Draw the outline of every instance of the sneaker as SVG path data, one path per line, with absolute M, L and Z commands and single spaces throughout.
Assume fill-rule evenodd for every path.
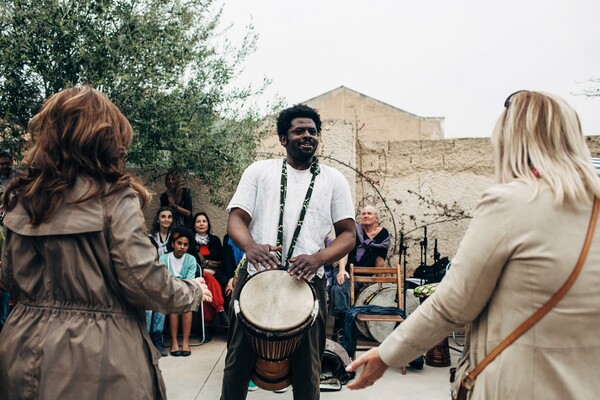
M 217 314 L 218 320 L 220 327 L 225 328 L 227 329 L 229 326 L 229 319 L 227 313 L 224 311 L 219 311 Z
M 258 390 L 258 386 L 252 381 L 250 381 L 248 385 L 248 391 L 251 392 Z
M 283 393 L 287 392 L 288 388 L 289 387 L 285 387 L 285 388 L 272 391 L 275 393 Z

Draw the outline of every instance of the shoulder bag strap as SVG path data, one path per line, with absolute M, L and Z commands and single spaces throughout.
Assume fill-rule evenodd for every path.
M 560 289 L 537 311 L 506 338 L 495 348 L 472 370 L 467 373 L 461 384 L 469 390 L 472 386 L 476 378 L 484 369 L 487 365 L 491 362 L 507 347 L 511 344 L 534 325 L 558 303 L 566 294 L 570 289 L 576 280 L 585 262 L 595 231 L 600 203 L 599 197 L 595 197 L 592 213 L 589 224 L 585 241 L 583 247 L 576 265 L 570 276 Z

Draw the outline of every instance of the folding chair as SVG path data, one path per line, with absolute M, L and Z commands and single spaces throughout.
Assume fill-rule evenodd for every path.
M 353 306 L 355 305 L 355 282 L 360 283 L 391 283 L 396 285 L 397 307 L 403 311 L 401 302 L 403 298 L 402 293 L 403 288 L 402 281 L 402 276 L 399 265 L 395 267 L 374 267 L 354 266 L 354 264 L 350 264 L 350 299 Z M 404 321 L 403 317 L 399 315 L 359 314 L 355 317 L 357 321 L 367 322 L 371 321 L 400 323 Z M 377 342 L 366 342 L 362 341 L 358 343 L 362 346 L 371 344 L 371 346 L 380 344 Z M 402 374 L 406 374 L 406 367 L 401 367 Z
M 204 319 L 203 300 L 201 300 L 199 308 L 200 314 L 200 321 L 202 334 L 202 338 L 199 343 L 191 344 L 189 345 L 192 346 L 197 346 L 201 345 L 205 342 L 206 338 L 206 333 Z M 201 278 L 202 274 L 202 270 L 201 266 L 197 262 L 197 268 L 200 273 L 199 275 Z

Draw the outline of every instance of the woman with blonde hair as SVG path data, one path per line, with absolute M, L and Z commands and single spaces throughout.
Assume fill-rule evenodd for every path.
M 590 161 L 590 156 L 577 114 L 569 105 L 557 96 L 533 91 L 520 91 L 508 97 L 492 137 L 498 183 L 486 191 L 476 208 L 473 219 L 452 262 L 452 267 L 433 295 L 404 322 L 378 347 L 361 356 L 348 369 L 353 370 L 364 364 L 363 372 L 349 387 L 353 390 L 371 385 L 391 366 L 401 366 L 434 346 L 452 331 L 468 323 L 467 345 L 459 362 L 453 387 L 453 395 L 475 399 L 595 399 L 600 392 L 600 381 L 597 376 L 600 354 L 600 254 L 599 230 L 595 230 L 597 198 L 600 194 L 600 185 Z M 541 308 L 546 313 L 531 319 L 532 324 L 498 353 L 497 346 Z M 585 258 L 584 243 L 588 243 L 589 251 Z
M 42 398 L 47 399 L 118 399 L 165 399 L 166 393 L 158 363 L 159 354 L 154 347 L 146 330 L 145 308 L 167 313 L 196 310 L 202 298 L 210 301 L 211 295 L 201 279 L 185 280 L 175 279 L 156 258 L 156 252 L 148 238 L 141 206 L 147 203 L 149 197 L 144 187 L 124 171 L 126 153 L 134 135 L 128 121 L 107 97 L 88 85 L 64 90 L 47 98 L 40 112 L 28 124 L 35 144 L 24 160 L 26 170 L 9 185 L 4 196 L 6 237 L 2 251 L 2 284 L 18 294 L 19 302 L 10 315 L 0 336 L 0 399 Z

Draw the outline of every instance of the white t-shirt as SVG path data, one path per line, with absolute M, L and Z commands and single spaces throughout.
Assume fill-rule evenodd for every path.
M 175 257 L 173 252 L 168 253 L 168 254 L 170 265 L 173 271 L 173 275 L 177 277 L 180 277 L 184 259 L 184 257 L 178 258 Z
M 246 169 L 239 183 L 235 193 L 227 208 L 228 212 L 235 208 L 239 208 L 251 215 L 250 232 L 256 243 L 276 245 L 279 216 L 281 174 L 283 159 L 256 161 Z M 303 254 L 315 254 L 324 247 L 324 240 L 336 222 L 349 218 L 354 220 L 355 211 L 348 183 L 340 171 L 320 163 L 320 172 L 316 179 L 312 195 L 292 257 Z M 285 259 L 299 218 L 302 206 L 312 175 L 310 169 L 296 170 L 286 163 L 288 172 L 287 185 L 287 192 L 284 209 L 282 254 Z M 257 271 L 256 267 L 249 263 L 248 270 L 251 274 Z M 324 270 L 322 266 L 318 272 L 319 277 L 323 276 Z

